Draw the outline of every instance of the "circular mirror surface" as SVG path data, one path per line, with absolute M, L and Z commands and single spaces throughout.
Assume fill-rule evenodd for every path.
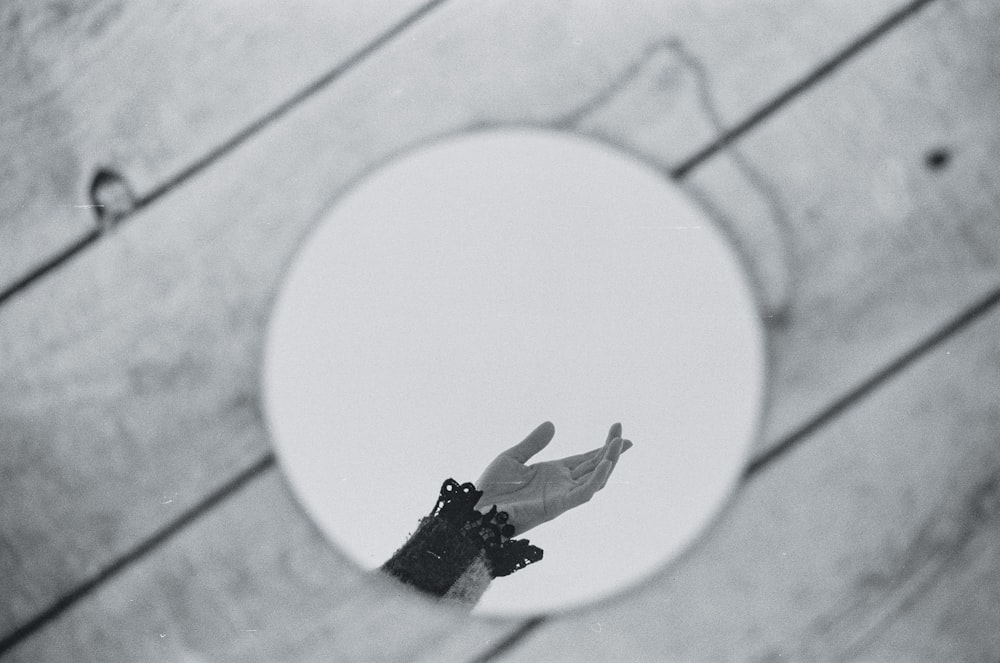
M 263 372 L 265 409 L 280 465 L 306 511 L 342 552 L 363 567 L 375 569 L 388 559 L 433 507 L 443 480 L 475 481 L 491 461 L 546 420 L 555 424 L 555 438 L 532 461 L 561 458 L 599 447 L 616 421 L 634 445 L 621 459 L 606 486 L 589 502 L 523 535 L 544 550 L 544 560 L 491 583 L 476 612 L 520 615 L 572 608 L 627 589 L 643 580 L 689 544 L 728 498 L 747 460 L 763 400 L 764 335 L 738 258 L 722 234 L 670 179 L 642 162 L 601 143 L 568 134 L 514 128 L 460 135 L 407 153 L 371 173 L 340 197 L 306 240 L 278 294 L 268 332 Z

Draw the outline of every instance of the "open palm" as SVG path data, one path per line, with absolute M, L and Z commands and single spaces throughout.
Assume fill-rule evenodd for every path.
M 621 438 L 621 424 L 613 424 L 604 445 L 588 452 L 553 461 L 548 461 L 525 465 L 532 456 L 549 444 L 555 432 L 552 422 L 544 422 L 521 442 L 500 454 L 485 470 L 475 485 L 484 492 L 477 505 L 481 511 L 496 505 L 500 511 L 506 511 L 517 534 L 522 534 L 528 530 L 590 500 L 593 495 L 605 485 L 621 454 L 633 444 Z

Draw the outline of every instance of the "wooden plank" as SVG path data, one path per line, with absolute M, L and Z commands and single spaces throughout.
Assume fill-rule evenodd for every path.
M 992 530 L 997 514 L 994 493 L 1000 466 L 997 450 L 998 313 L 987 323 L 980 323 L 823 431 L 747 486 L 718 524 L 697 547 L 633 599 L 558 620 L 532 634 L 521 648 L 498 660 L 731 659 L 996 660 L 996 591 L 985 587 L 963 596 L 962 590 L 995 573 Z M 956 312 L 997 283 L 998 180 L 993 165 L 1000 154 L 1000 137 L 993 121 L 998 91 L 992 83 L 998 7 L 985 1 L 935 6 L 738 144 L 742 160 L 757 164 L 792 219 L 800 256 L 796 299 L 787 323 L 774 328 L 775 392 L 768 427 L 772 443 L 838 383 L 847 386 L 899 348 L 920 341 L 951 309 Z M 739 169 L 740 162 L 715 160 L 694 173 L 691 182 L 724 195 L 725 171 Z M 923 156 L 940 144 L 954 155 L 946 170 L 926 169 Z M 928 631 L 905 645 L 919 628 Z
M 773 201 L 795 222 L 787 225 L 797 257 L 795 302 L 785 324 L 775 329 L 772 379 L 779 388 L 766 437 L 777 440 L 799 424 L 804 414 L 816 412 L 836 394 L 851 389 L 891 358 L 916 344 L 1000 283 L 1000 179 L 994 166 L 1000 159 L 1000 135 L 995 118 L 1000 99 L 995 56 L 1000 46 L 1000 6 L 987 0 L 933 4 L 904 29 L 889 35 L 872 50 L 750 136 L 739 147 L 775 193 Z M 928 165 L 939 148 L 951 156 L 943 169 Z M 696 187 L 709 178 L 724 183 L 707 168 L 693 179 Z M 839 182 L 835 188 L 817 186 L 817 182 Z
M 457 628 L 467 637 L 465 649 L 450 649 L 459 661 L 490 645 L 496 635 L 496 625 L 474 619 L 460 608 L 428 610 L 424 600 L 401 585 L 382 579 L 375 583 L 368 574 L 346 565 L 340 556 L 320 539 L 321 535 L 303 516 L 278 473 L 273 471 L 173 539 L 159 551 L 154 564 L 137 565 L 104 587 L 43 636 L 29 639 L 10 652 L 11 661 L 63 661 L 85 659 L 110 663 L 116 661 L 411 661 Z
M 738 141 L 724 158 L 710 159 L 685 178 L 685 185 L 712 211 L 749 255 L 759 257 L 751 269 L 766 288 L 765 299 L 780 300 L 785 289 L 791 304 L 783 314 L 767 319 L 770 338 L 771 407 L 759 451 L 772 447 L 903 352 L 911 348 L 1000 283 L 1000 180 L 993 165 L 1000 160 L 1000 140 L 995 111 L 1000 105 L 994 55 L 1000 47 L 997 3 L 974 0 L 931 5 L 906 25 Z M 639 76 L 643 80 L 667 80 L 668 86 L 635 85 L 636 100 L 623 93 L 579 122 L 582 130 L 623 144 L 659 163 L 677 164 L 673 137 L 693 128 L 696 135 L 718 121 L 718 81 L 697 55 L 683 50 L 658 54 L 663 74 Z M 938 148 L 950 155 L 942 169 L 926 165 Z M 659 105 L 673 111 L 659 115 L 635 112 Z M 786 285 L 780 272 L 783 257 L 790 277 Z
M 200 175 L 170 193 L 55 274 L 0 309 L 0 356 L 4 435 L 12 442 L 2 465 L 15 499 L 0 508 L 4 548 L 0 559 L 8 602 L 2 622 L 16 625 L 96 572 L 266 452 L 267 445 L 258 407 L 257 362 L 268 303 L 286 261 L 324 203 L 367 168 L 410 144 L 465 127 L 502 121 L 581 126 L 591 114 L 578 112 L 639 62 L 661 51 L 668 29 L 683 40 L 711 74 L 722 115 L 761 104 L 891 5 L 865 4 L 849 11 L 832 1 L 803 12 L 799 3 L 779 2 L 750 9 L 734 1 L 726 11 L 706 11 L 696 4 L 653 5 L 627 13 L 576 5 L 522 13 L 501 2 L 446 7 L 342 79 Z M 715 138 L 713 125 L 697 114 L 674 136 L 679 146 L 697 145 Z M 753 186 L 737 180 L 739 201 L 753 201 Z M 684 99 L 676 114 L 689 114 L 700 106 Z M 829 21 L 817 39 L 812 36 L 815 20 Z M 747 64 L 762 73 L 748 81 Z M 801 54 L 790 66 L 787 53 Z M 681 86 L 678 96 L 695 90 Z
M 861 642 L 856 650 L 856 657 L 863 660 L 937 661 L 948 660 L 979 661 L 994 663 L 1000 659 L 1000 565 L 1000 528 L 997 516 L 1000 511 L 995 503 L 998 498 L 997 482 L 983 486 L 982 500 L 984 521 L 969 542 L 930 579 L 926 590 L 885 615 L 885 627 L 874 633 L 870 642 Z
M 260 0 L 239 3 L 94 1 L 65 4 L 17 0 L 0 6 L 0 87 L 0 151 L 5 155 L 0 168 L 0 290 L 95 229 L 95 210 L 89 207 L 91 182 L 97 169 L 110 166 L 125 176 L 137 197 L 144 197 L 354 54 L 420 4 L 420 0 L 395 0 L 375 4 L 358 0 L 334 5 L 307 0 L 284 3 L 280 11 Z
M 1000 447 L 997 435 L 1000 409 L 1000 310 L 995 310 L 898 375 L 800 447 L 744 485 L 727 511 L 687 555 L 624 599 L 549 621 L 497 661 L 828 660 L 873 660 L 900 645 L 901 627 L 884 631 L 895 620 L 914 626 L 930 613 L 953 614 L 957 620 L 937 627 L 947 637 L 925 651 L 926 637 L 899 650 L 915 656 L 890 656 L 880 660 L 996 660 L 997 643 L 996 524 L 1000 516 Z M 958 592 L 979 577 L 992 585 L 964 598 Z M 982 601 L 981 623 L 957 621 L 971 612 Z M 885 639 L 875 648 L 870 641 L 881 633 Z M 907 614 L 914 603 L 926 612 Z M 958 586 L 947 579 L 963 578 Z

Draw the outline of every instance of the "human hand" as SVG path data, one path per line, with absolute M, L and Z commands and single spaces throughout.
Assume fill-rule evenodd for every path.
M 555 431 L 552 422 L 545 422 L 535 429 L 528 437 L 493 460 L 476 483 L 477 488 L 484 492 L 477 505 L 478 510 L 490 509 L 495 503 L 498 510 L 508 512 L 508 523 L 514 526 L 516 534 L 522 534 L 528 530 L 590 500 L 593 495 L 605 485 L 621 454 L 632 446 L 632 442 L 621 438 L 621 424 L 613 424 L 604 445 L 588 452 L 557 460 L 525 465 L 527 461 L 551 441 Z

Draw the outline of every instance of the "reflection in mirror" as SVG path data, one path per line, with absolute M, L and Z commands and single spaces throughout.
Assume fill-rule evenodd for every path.
M 571 135 L 524 128 L 463 134 L 406 154 L 372 173 L 340 198 L 306 241 L 278 294 L 270 323 L 264 365 L 265 410 L 281 467 L 306 511 L 339 549 L 359 565 L 475 606 L 477 612 L 520 615 L 572 608 L 634 587 L 691 543 L 724 503 L 742 470 L 756 429 L 763 392 L 763 333 L 739 261 L 726 240 L 676 185 L 648 166 L 607 146 Z M 473 533 L 502 541 L 470 549 Z M 509 517 L 489 515 L 493 503 Z

